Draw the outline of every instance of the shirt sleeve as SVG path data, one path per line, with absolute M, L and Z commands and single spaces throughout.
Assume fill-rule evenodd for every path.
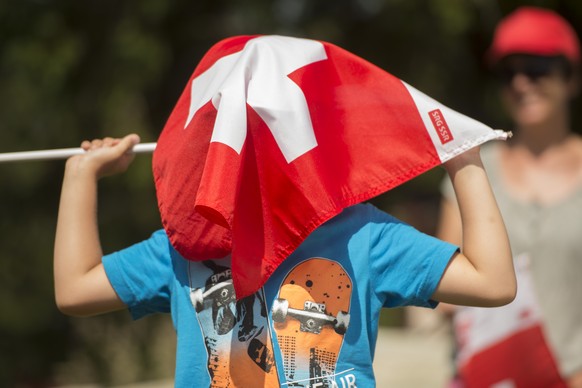
M 453 255 L 457 251 L 458 247 L 423 233 L 409 225 L 375 208 L 370 225 L 370 261 L 372 269 L 372 288 L 385 307 L 393 307 L 410 305 L 435 308 L 437 302 L 430 299 L 437 287 Z
M 154 233 L 149 239 L 114 253 L 104 256 L 102 260 L 107 277 L 120 298 L 128 307 L 133 318 L 137 319 L 150 314 L 160 312 L 166 313 L 170 311 L 170 299 L 173 275 L 172 265 L 171 246 L 164 231 L 160 230 Z

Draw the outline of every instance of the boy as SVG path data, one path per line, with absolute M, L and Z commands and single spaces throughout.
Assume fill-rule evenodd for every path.
M 153 312 L 171 312 L 178 339 L 175 386 L 254 387 L 289 385 L 311 387 L 374 386 L 372 366 L 380 308 L 406 305 L 435 306 L 437 301 L 466 305 L 497 306 L 509 303 L 515 296 L 516 283 L 507 235 L 480 159 L 478 147 L 446 162 L 445 167 L 454 185 L 463 220 L 463 242 L 462 253 L 454 246 L 423 234 L 370 205 L 353 205 L 317 229 L 288 257 L 256 294 L 240 300 L 234 298 L 228 258 L 200 262 L 188 261 L 172 248 L 164 232 L 159 230 L 148 240 L 103 258 L 97 227 L 97 182 L 101 177 L 125 171 L 132 160 L 131 148 L 140 141 L 137 135 L 129 135 L 121 139 L 107 138 L 81 144 L 87 153 L 69 158 L 66 165 L 56 235 L 54 259 L 56 303 L 62 312 L 76 316 L 89 316 L 126 308 L 137 318 Z

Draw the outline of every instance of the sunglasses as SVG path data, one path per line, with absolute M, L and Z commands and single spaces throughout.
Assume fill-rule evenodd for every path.
M 564 72 L 562 58 L 552 57 L 529 56 L 528 57 L 512 58 L 507 58 L 507 60 L 501 62 L 497 69 L 497 76 L 504 85 L 509 85 L 517 74 L 521 74 L 525 76 L 533 82 L 537 82 L 540 78 L 548 76 L 557 69 Z

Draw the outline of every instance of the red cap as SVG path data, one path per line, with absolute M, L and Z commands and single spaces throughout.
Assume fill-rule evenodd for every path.
M 536 7 L 520 7 L 501 21 L 496 28 L 492 44 L 488 53 L 489 60 L 493 63 L 510 54 L 525 54 L 547 56 L 563 55 L 571 62 L 575 64 L 580 63 L 580 44 L 576 33 L 570 24 L 558 14 L 550 10 Z

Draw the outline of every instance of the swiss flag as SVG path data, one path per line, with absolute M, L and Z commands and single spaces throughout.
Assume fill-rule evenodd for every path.
M 458 307 L 454 317 L 455 332 L 458 343 L 457 356 L 458 372 L 465 388 L 566 388 L 567 385 L 560 375 L 554 356 L 545 336 L 542 312 L 538 304 L 530 271 L 530 257 L 526 252 L 515 257 L 514 264 L 519 287 L 515 300 L 508 305 L 496 308 Z
M 211 48 L 196 67 L 163 130 L 154 153 L 153 166 L 159 207 L 164 228 L 177 251 L 189 260 L 204 260 L 232 255 L 233 282 L 238 299 L 259 289 L 282 261 L 317 227 L 349 206 L 367 200 L 400 184 L 483 142 L 507 135 L 449 109 L 376 66 L 332 44 L 311 40 L 279 36 L 238 36 L 221 41 Z

